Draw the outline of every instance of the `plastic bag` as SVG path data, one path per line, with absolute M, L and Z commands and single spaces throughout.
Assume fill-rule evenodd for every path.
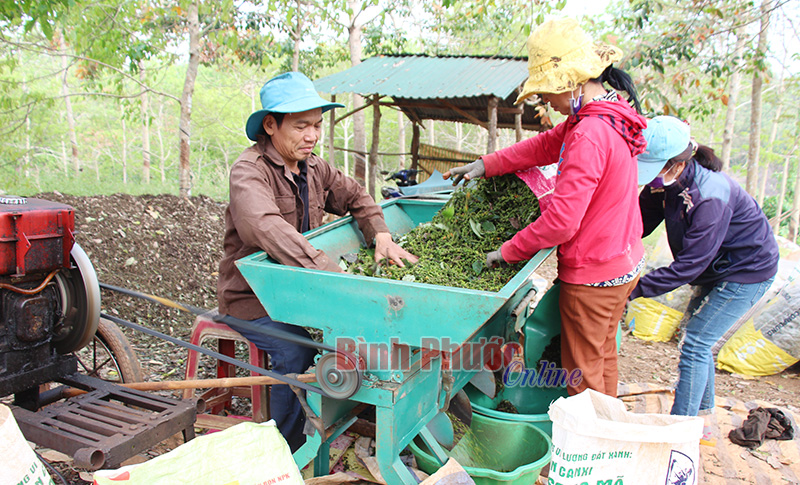
M 549 414 L 553 424 L 553 456 L 547 483 L 565 485 L 592 483 L 621 483 L 632 484 L 679 483 L 692 484 L 698 482 L 699 442 L 703 428 L 703 418 L 657 414 L 638 414 L 627 412 L 623 401 L 588 389 L 577 395 L 556 400 L 550 407 Z
M 625 318 L 625 324 L 633 328 L 633 335 L 642 340 L 666 342 L 672 339 L 684 314 L 652 299 L 642 297 L 634 299 L 629 304 Z
M 0 458 L 0 477 L 4 483 L 34 485 L 53 485 L 54 483 L 44 466 L 30 447 L 21 432 L 9 407 L 0 403 Z
M 540 209 L 543 213 L 549 207 L 550 203 L 550 199 L 554 191 L 557 172 L 557 164 L 551 164 L 549 165 L 532 167 L 529 169 L 517 172 L 517 176 L 526 183 L 536 196 L 538 200 Z
M 717 355 L 717 367 L 728 372 L 747 375 L 758 376 L 773 375 L 781 372 L 800 360 L 787 353 L 764 336 L 762 332 L 754 327 L 751 319 L 724 344 Z
M 171 485 L 188 484 L 221 485 L 226 484 L 248 485 L 253 484 L 300 485 L 304 483 L 300 472 L 293 458 L 288 445 L 277 429 L 273 420 L 263 423 L 244 422 L 220 432 L 198 437 L 165 454 L 143 463 L 114 470 L 100 470 L 94 474 L 94 485 L 150 485 L 167 484 Z
M 741 326 L 722 346 L 717 355 L 717 368 L 731 372 L 748 375 L 770 375 L 779 373 L 800 360 L 800 279 L 796 270 L 775 296 L 767 301 L 761 300 L 744 318 L 748 318 L 744 324 L 738 323 L 733 327 Z

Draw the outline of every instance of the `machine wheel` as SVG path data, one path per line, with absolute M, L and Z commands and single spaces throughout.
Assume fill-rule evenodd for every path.
M 346 399 L 354 395 L 359 389 L 361 385 L 362 376 L 358 366 L 358 362 L 354 356 L 350 354 L 342 352 L 329 352 L 321 356 L 317 362 L 316 369 L 317 384 L 331 397 L 337 399 Z
M 143 382 L 143 373 L 137 357 L 128 339 L 115 323 L 100 317 L 95 337 L 88 345 L 75 353 L 78 360 L 79 372 L 111 382 L 122 383 Z
M 62 270 L 56 276 L 55 280 L 60 295 L 62 319 L 56 326 L 53 340 L 56 350 L 63 355 L 80 349 L 88 344 L 94 336 L 97 329 L 100 312 L 100 289 L 96 273 L 92 264 L 83 249 L 76 243 L 70 252 L 72 268 L 68 270 Z

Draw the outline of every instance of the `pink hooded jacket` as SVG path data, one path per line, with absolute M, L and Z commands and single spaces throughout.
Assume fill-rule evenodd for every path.
M 499 151 L 483 156 L 487 177 L 495 176 L 558 162 L 558 173 L 550 207 L 539 218 L 502 245 L 501 252 L 505 261 L 512 263 L 529 259 L 541 249 L 558 245 L 558 278 L 567 283 L 584 284 L 607 281 L 626 274 L 633 270 L 643 256 L 642 221 L 638 203 L 636 155 L 643 152 L 646 143 L 641 131 L 646 127 L 646 119 L 635 112 L 627 102 L 621 99 L 617 101 L 596 101 L 586 104 L 580 111 L 552 129 Z

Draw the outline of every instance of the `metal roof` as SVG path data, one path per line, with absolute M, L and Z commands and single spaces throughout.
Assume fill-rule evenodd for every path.
M 379 95 L 391 97 L 410 119 L 417 121 L 428 119 L 473 123 L 477 120 L 487 124 L 489 101 L 493 96 L 499 98 L 498 128 L 514 128 L 515 103 L 518 90 L 528 77 L 527 62 L 526 58 L 457 56 L 441 57 L 431 57 L 423 55 L 380 55 L 364 60 L 359 64 L 343 71 L 318 79 L 314 83 L 318 91 L 335 95 L 346 93 L 355 93 L 365 96 Z M 551 126 L 542 126 L 534 110 L 529 107 L 523 111 L 522 128 L 541 131 Z
M 313 83 L 319 91 L 334 94 L 352 92 L 364 95 L 379 94 L 385 96 L 420 99 L 469 97 L 491 95 L 504 99 L 514 92 L 528 77 L 527 60 L 520 58 L 470 57 L 433 57 L 413 55 L 407 56 L 384 55 L 370 58 L 346 70 L 317 80 Z

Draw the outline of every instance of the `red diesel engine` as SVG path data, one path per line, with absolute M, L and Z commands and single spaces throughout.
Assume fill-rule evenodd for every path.
M 74 209 L 69 206 L 39 199 L 5 196 L 0 196 L 0 396 L 21 392 L 75 371 L 77 361 L 64 355 L 84 347 L 91 341 L 97 329 L 100 311 L 100 290 L 95 271 L 84 251 L 74 241 Z

